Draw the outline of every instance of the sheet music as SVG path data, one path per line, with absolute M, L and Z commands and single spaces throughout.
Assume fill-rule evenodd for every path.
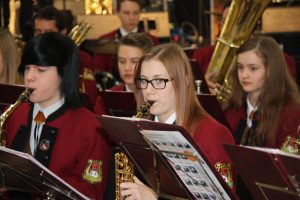
M 88 200 L 91 199 L 87 197 L 81 193 L 77 190 L 62 179 L 56 175 L 51 171 L 39 162 L 32 156 L 28 154 L 4 147 L 0 146 L 0 151 L 15 155 L 19 157 L 30 161 L 40 168 L 41 172 L 42 171 L 41 175 L 42 174 L 45 172 L 49 174 L 56 179 L 62 183 L 67 187 L 73 192 L 75 193 L 84 199 Z M 47 183 L 40 182 L 42 183 L 47 185 Z
M 240 146 L 248 148 L 253 149 L 260 151 L 266 152 L 268 153 L 280 155 L 287 156 L 295 158 L 300 159 L 300 155 L 295 154 L 283 151 L 279 149 L 264 147 L 248 146 L 240 145 Z
M 218 199 L 230 199 L 230 198 L 225 191 L 209 167 L 200 155 L 196 150 L 186 139 L 180 132 L 176 131 L 165 131 L 145 130 L 141 130 L 141 134 L 157 148 L 158 148 L 169 162 L 182 181 L 189 190 L 194 195 L 195 199 L 209 199 L 213 200 Z

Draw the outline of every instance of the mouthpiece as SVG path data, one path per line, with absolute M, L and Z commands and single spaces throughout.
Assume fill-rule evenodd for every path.
M 33 91 L 33 89 L 29 88 L 27 88 L 19 95 L 18 100 L 20 101 L 24 101 L 28 100 L 30 95 Z

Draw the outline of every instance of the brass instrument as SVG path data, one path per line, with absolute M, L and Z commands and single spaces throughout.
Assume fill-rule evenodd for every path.
M 115 164 L 116 190 L 116 200 L 120 200 L 120 184 L 123 182 L 134 182 L 133 180 L 134 166 L 133 164 L 123 152 L 120 152 L 115 154 Z M 145 102 L 140 108 L 135 116 L 135 118 L 141 118 L 147 115 L 149 115 L 149 111 L 151 106 L 153 103 L 152 101 L 147 101 L 149 102 Z
M 68 36 L 75 42 L 77 46 L 80 46 L 81 44 L 84 40 L 86 36 L 92 28 L 92 26 L 91 25 L 87 23 L 82 22 L 73 27 Z
M 28 100 L 29 96 L 31 92 L 29 89 L 25 89 L 19 96 L 17 100 L 14 104 L 10 105 L 10 106 L 0 117 L 0 146 L 5 146 L 6 142 L 4 132 L 5 134 L 5 129 L 4 131 L 3 126 L 6 120 L 20 104 L 22 102 Z
M 232 0 L 229 10 L 228 16 L 227 16 L 215 49 L 208 67 L 208 73 L 212 74 L 216 74 L 214 81 L 218 85 L 216 89 L 217 98 L 221 103 L 226 102 L 231 92 L 231 83 L 229 79 L 229 72 L 236 59 L 236 51 L 250 36 L 258 20 L 265 9 L 272 0 L 251 0 L 247 1 L 243 0 Z
M 123 152 L 120 152 L 115 154 L 115 168 L 116 186 L 116 200 L 120 200 L 120 184 L 123 182 L 134 182 L 133 179 L 134 168 L 133 164 Z
M 149 111 L 151 106 L 153 103 L 154 102 L 148 101 L 144 103 L 139 109 L 135 116 L 135 118 L 143 118 L 145 116 L 149 115 Z

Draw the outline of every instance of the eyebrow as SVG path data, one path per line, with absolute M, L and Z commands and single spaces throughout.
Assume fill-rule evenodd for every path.
M 128 58 L 122 57 L 116 57 L 119 59 L 140 59 L 140 57 L 132 57 Z
M 154 75 L 152 78 L 152 79 L 159 78 L 166 78 L 168 77 L 163 77 L 166 75 L 159 74 L 158 75 Z M 146 76 L 141 74 L 140 77 L 145 78 L 150 78 Z

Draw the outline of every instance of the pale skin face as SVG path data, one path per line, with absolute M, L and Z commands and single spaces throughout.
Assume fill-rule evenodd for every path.
M 176 104 L 176 97 L 174 88 L 171 81 L 167 81 L 165 89 L 156 89 L 149 83 L 147 89 L 142 89 L 142 93 L 145 101 L 154 101 L 154 103 L 150 109 L 150 113 L 157 116 L 160 122 L 164 122 L 175 112 Z M 160 61 L 156 60 L 149 60 L 143 62 L 141 68 L 141 78 L 149 80 L 161 78 L 162 79 L 169 79 L 171 78 L 168 73 L 164 65 Z
M 252 51 L 247 51 L 242 53 L 237 56 L 237 65 L 238 75 L 239 81 L 244 91 L 248 94 L 250 101 L 253 106 L 257 106 L 257 101 L 260 94 L 264 85 L 266 78 L 266 69 L 261 58 L 257 55 L 255 51 L 251 50 Z
M 143 52 L 140 48 L 126 45 L 121 45 L 118 50 L 118 68 L 120 76 L 124 83 L 132 90 L 134 87 L 134 82 L 133 78 L 134 72 L 136 65 L 140 58 L 143 54 Z
M 121 24 L 121 25 L 126 31 L 127 32 L 131 32 L 138 26 L 140 15 L 141 12 L 140 7 L 137 3 L 129 1 L 125 1 L 121 3 L 121 4 L 119 12 L 117 14 L 120 20 Z
M 49 20 L 39 19 L 35 19 L 34 26 L 35 27 L 34 30 L 34 35 L 36 36 L 44 33 L 51 32 L 59 32 L 58 28 L 56 27 L 55 20 Z M 63 29 L 62 34 L 65 34 L 65 30 L 64 31 Z
M 61 97 L 62 96 L 60 90 L 61 79 L 55 66 L 51 66 L 47 67 L 34 65 L 28 65 L 25 67 L 24 76 L 24 80 L 26 88 L 34 89 L 30 96 L 30 101 L 34 103 L 38 103 L 42 108 L 45 108 L 49 106 L 58 101 Z

